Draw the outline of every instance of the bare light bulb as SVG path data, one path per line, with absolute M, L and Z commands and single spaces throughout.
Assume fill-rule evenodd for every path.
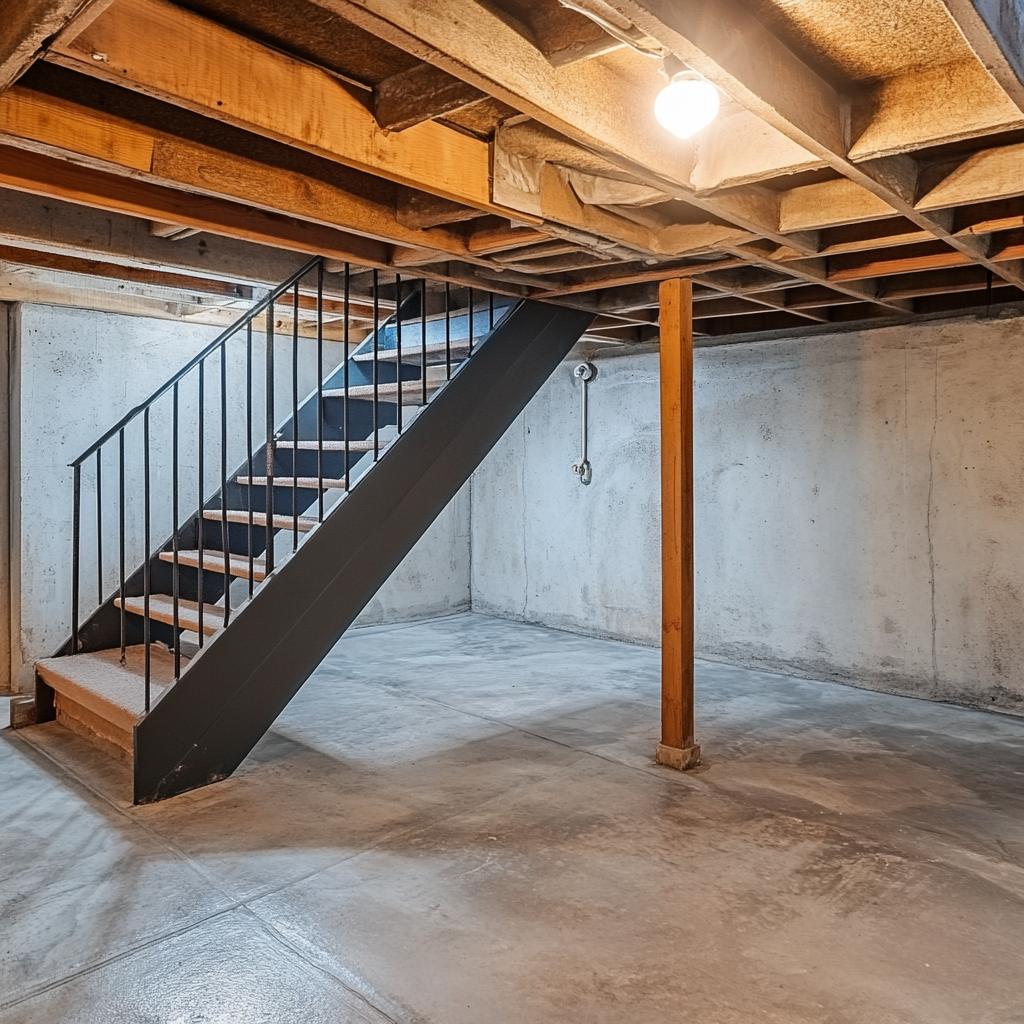
M 654 111 L 657 121 L 668 131 L 680 138 L 689 138 L 710 124 L 719 113 L 720 97 L 716 87 L 694 71 L 680 71 L 673 75 L 668 83 L 658 94 L 655 100 Z

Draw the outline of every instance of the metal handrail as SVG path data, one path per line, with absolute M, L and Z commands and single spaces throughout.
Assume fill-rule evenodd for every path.
M 109 599 L 118 607 L 117 641 L 124 661 L 129 640 L 128 614 L 142 615 L 142 644 L 144 648 L 144 709 L 151 710 L 153 670 L 151 660 L 153 616 L 171 627 L 174 680 L 182 671 L 181 633 L 197 632 L 199 649 L 204 648 L 205 573 L 223 579 L 223 627 L 232 621 L 231 584 L 235 575 L 232 553 L 248 561 L 248 595 L 255 592 L 255 547 L 263 545 L 260 581 L 264 581 L 274 573 L 274 537 L 286 522 L 292 533 L 292 552 L 299 550 L 300 490 L 317 490 L 314 525 L 324 521 L 325 398 L 343 399 L 340 427 L 344 448 L 340 485 L 347 493 L 352 484 L 350 345 L 351 267 L 344 264 L 343 338 L 345 355 L 325 387 L 323 368 L 324 322 L 324 259 L 317 256 L 278 285 L 70 463 L 73 473 L 71 635 L 69 653 L 80 652 L 80 584 L 83 463 L 95 456 L 95 544 L 98 611 L 102 610 L 104 577 L 102 471 L 103 446 L 116 436 L 118 448 L 118 586 Z M 362 345 L 373 345 L 373 366 L 363 386 L 373 392 L 358 397 L 368 405 L 370 436 L 357 451 L 373 452 L 369 472 L 381 456 L 381 408 L 393 401 L 399 437 L 408 423 L 403 414 L 404 398 L 411 393 L 423 406 L 428 403 L 427 279 L 409 280 L 394 272 L 395 309 L 382 320 L 380 270 L 372 269 L 373 329 Z M 194 625 L 182 622 L 180 519 L 180 381 L 197 369 L 196 464 L 195 560 L 188 563 L 195 571 Z M 239 333 L 245 337 L 245 460 L 238 476 L 244 471 L 245 502 L 230 521 L 228 443 L 227 342 Z M 153 403 L 169 392 L 174 396 L 171 408 L 171 448 L 170 501 L 172 533 L 165 549 L 152 548 L 151 428 Z M 141 415 L 143 426 L 143 564 L 129 594 L 126 560 L 126 526 L 125 435 L 127 425 Z M 211 517 L 220 521 L 220 543 L 208 549 L 205 543 L 205 360 L 219 353 L 219 461 L 220 499 Z M 275 417 L 275 304 L 291 292 L 291 456 L 289 476 L 276 468 L 275 459 L 283 431 Z M 299 297 L 302 278 L 316 275 L 316 389 L 299 403 Z M 257 485 L 254 470 L 259 443 L 254 437 L 253 362 L 253 325 L 263 313 L 266 319 L 264 479 Z M 315 476 L 312 484 L 299 483 L 299 412 L 315 401 Z M 488 334 L 496 326 L 493 294 L 480 309 L 472 288 L 468 289 L 466 348 L 470 359 L 476 347 L 475 315 L 483 314 Z M 444 284 L 443 385 L 453 374 L 451 284 Z M 172 567 L 168 595 L 154 590 L 154 575 L 162 549 Z M 420 379 L 405 377 L 403 354 L 420 348 Z M 419 319 L 420 343 L 404 350 L 403 320 L 412 325 Z M 290 511 L 275 516 L 275 487 L 291 490 Z M 229 521 L 245 528 L 244 551 L 232 551 Z M 383 366 L 393 367 L 397 398 L 380 392 L 393 384 L 379 378 Z M 380 342 L 384 330 L 395 324 L 395 348 L 382 350 Z M 153 595 L 168 597 L 171 606 L 152 611 Z M 262 512 L 254 510 L 255 487 L 265 490 Z M 127 601 L 141 596 L 143 606 L 128 612 Z M 208 567 L 207 552 L 217 552 L 219 565 Z M 261 520 L 262 539 L 254 541 L 257 514 Z M 329 382 L 340 376 L 341 389 Z
M 189 361 L 145 400 L 132 409 L 68 465 L 75 469 L 158 399 L 171 390 L 173 386 L 220 346 L 224 344 L 242 328 L 254 320 L 298 281 L 315 268 L 322 258 L 314 257 L 268 294 L 249 310 L 235 323 L 228 328 Z

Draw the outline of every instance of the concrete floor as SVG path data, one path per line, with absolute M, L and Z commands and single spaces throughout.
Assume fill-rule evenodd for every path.
M 233 779 L 155 806 L 131 808 L 107 761 L 93 756 L 75 781 L 57 765 L 82 749 L 55 725 L 0 734 L 0 1022 L 418 1022 L 436 1024 L 775 1022 L 782 1024 L 1007 1024 L 1024 1020 L 1024 721 L 707 663 L 699 665 L 699 731 L 708 766 L 686 776 L 653 766 L 659 658 L 654 650 L 465 615 L 353 633 L 341 643 Z

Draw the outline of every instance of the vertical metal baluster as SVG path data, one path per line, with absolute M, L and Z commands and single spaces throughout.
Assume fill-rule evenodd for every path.
M 96 521 L 97 539 L 96 543 L 97 553 L 97 581 L 98 605 L 102 606 L 104 602 L 103 581 L 103 556 L 102 533 L 102 462 L 101 457 L 102 447 L 96 450 Z
M 248 503 L 247 546 L 248 556 L 248 593 L 251 598 L 254 591 L 253 515 L 253 429 L 252 415 L 253 411 L 252 394 L 252 320 L 247 322 L 246 346 L 246 435 L 247 469 L 250 484 L 247 489 Z
M 119 591 L 120 607 L 119 611 L 120 625 L 120 661 L 124 665 L 126 653 L 126 612 L 124 607 L 125 597 L 126 560 L 125 547 L 126 496 L 125 489 L 125 434 L 123 426 L 119 432 L 118 452 L 119 476 Z
M 201 360 L 198 366 L 198 438 L 197 442 L 198 492 L 199 511 L 197 525 L 198 567 L 197 576 L 198 620 L 198 646 L 202 650 L 205 636 L 203 627 L 204 611 L 204 537 L 205 525 L 204 508 L 205 504 L 204 457 L 205 381 L 205 361 Z
M 266 501 L 265 520 L 266 526 L 265 575 L 269 576 L 273 570 L 274 564 L 273 539 L 273 498 L 275 443 L 274 432 L 275 423 L 274 400 L 274 304 L 272 300 L 268 308 L 266 326 L 266 423 L 266 444 L 265 451 L 266 473 Z
M 73 654 L 78 653 L 79 649 L 79 588 L 80 566 L 80 516 L 81 494 L 81 466 L 76 463 L 73 467 L 73 546 L 71 612 L 71 649 Z
M 450 316 L 451 296 L 451 283 L 446 281 L 444 286 L 445 308 L 445 347 L 446 379 L 450 380 L 451 374 L 451 320 Z
M 420 322 L 421 332 L 421 404 L 426 406 L 427 398 L 427 285 L 425 277 L 420 283 L 420 293 L 421 309 Z
M 323 304 L 324 263 L 321 258 L 317 265 L 317 285 L 316 306 L 317 328 L 317 466 L 318 488 L 318 521 L 322 523 L 324 516 L 323 459 Z
M 144 588 L 143 615 L 144 641 L 144 693 L 145 711 L 149 713 L 151 700 L 151 625 L 150 614 L 151 572 L 150 476 L 150 409 L 147 405 L 143 417 L 144 473 Z
M 344 271 L 344 293 L 343 346 L 344 350 L 343 377 L 343 416 L 345 491 L 350 489 L 349 469 L 350 455 L 349 401 L 349 367 L 350 317 L 349 305 L 350 297 L 350 264 L 346 261 Z
M 396 315 L 395 319 L 396 333 L 396 375 L 398 392 L 397 399 L 397 432 L 401 434 L 403 427 L 403 410 L 402 399 L 403 395 L 402 384 L 402 365 L 401 361 L 402 349 L 402 317 L 401 310 L 402 294 L 401 290 L 402 286 L 400 274 L 396 273 L 395 278 L 396 300 Z
M 468 288 L 468 323 L 467 327 L 468 333 L 468 354 L 472 356 L 474 337 L 474 289 Z
M 297 469 L 298 441 L 298 341 L 299 295 L 297 280 L 293 289 L 292 369 L 292 511 L 293 533 L 293 554 L 298 550 L 298 500 L 297 489 L 298 473 Z
M 229 624 L 231 611 L 230 590 L 231 579 L 230 572 L 230 557 L 227 506 L 228 475 L 227 462 L 227 398 L 226 375 L 226 341 L 220 345 L 220 356 L 221 452 L 221 534 L 223 558 L 224 592 L 224 603 L 223 624 L 226 628 Z
M 378 291 L 379 277 L 378 270 L 374 269 L 372 273 L 374 330 L 373 337 L 373 392 L 372 409 L 373 431 L 373 458 L 375 463 L 379 456 L 378 413 L 378 393 L 379 389 L 378 378 L 379 354 L 379 298 Z
M 179 514 L 178 492 L 179 488 L 179 384 L 175 381 L 172 392 L 172 603 L 174 650 L 174 679 L 180 678 L 180 629 L 179 606 L 180 585 L 179 570 L 179 538 L 178 534 Z

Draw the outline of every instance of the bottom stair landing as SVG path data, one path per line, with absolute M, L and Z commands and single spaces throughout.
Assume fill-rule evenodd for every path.
M 54 692 L 54 705 L 57 722 L 123 760 L 130 761 L 133 755 L 133 729 L 145 712 L 145 645 L 127 646 L 123 665 L 119 648 L 42 660 L 36 663 L 37 674 Z M 163 691 L 173 683 L 175 657 L 165 647 L 154 644 L 151 648 L 151 703 L 155 703 Z

